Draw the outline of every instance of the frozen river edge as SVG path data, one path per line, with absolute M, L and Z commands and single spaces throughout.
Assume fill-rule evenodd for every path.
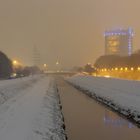
M 53 125 L 48 127 L 46 125 L 46 128 L 47 132 L 42 133 L 42 132 L 37 130 L 35 133 L 43 136 L 46 135 L 46 138 L 50 140 L 67 140 L 67 136 L 65 132 L 65 126 L 64 117 L 62 111 L 62 107 L 59 94 L 58 91 L 57 85 L 56 85 L 55 81 L 51 79 L 51 81 L 48 89 L 46 93 L 47 93 L 45 98 L 44 99 L 44 111 L 41 111 L 44 112 L 44 115 L 42 114 L 44 117 L 41 118 L 44 118 L 44 125 L 47 121 L 47 125 L 48 124 L 52 122 Z M 46 115 L 51 117 L 50 121 L 46 120 L 45 120 L 45 115 Z M 48 113 L 45 113 L 45 110 L 47 110 Z M 43 129 L 45 130 L 44 127 Z M 51 105 L 50 103 L 51 101 Z M 42 121 L 43 123 L 43 120 Z

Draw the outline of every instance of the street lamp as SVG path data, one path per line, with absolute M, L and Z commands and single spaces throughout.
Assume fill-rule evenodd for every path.
M 56 65 L 59 65 L 59 62 L 57 60 Z
M 13 64 L 15 67 L 18 63 L 17 60 L 13 60 Z
M 47 71 L 47 64 L 43 64 L 43 70 L 44 72 Z
M 131 71 L 135 70 L 133 69 L 135 68 L 131 67 Z
M 47 64 L 42 65 L 45 67 L 47 67 Z
M 19 62 L 17 60 L 13 60 L 12 62 L 13 68 L 14 73 L 13 74 L 14 78 L 17 74 L 17 71 L 21 70 L 21 68 Z
M 125 71 L 129 70 L 127 69 L 129 68 L 125 67 Z
M 59 72 L 59 62 L 57 60 L 56 64 L 57 72 Z

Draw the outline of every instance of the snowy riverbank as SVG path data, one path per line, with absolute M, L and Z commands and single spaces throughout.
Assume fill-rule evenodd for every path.
M 61 110 L 61 106 L 58 93 L 57 92 L 57 88 L 53 79 L 54 78 L 46 77 L 42 75 L 43 76 L 26 77 L 26 78 L 10 80 L 2 81 L 0 81 L 0 90 L 3 91 L 1 95 L 0 100 L 3 101 L 0 105 L 0 139 L 5 140 L 65 140 L 66 138 L 66 134 L 65 136 L 63 117 Z
M 139 124 L 140 124 L 140 81 L 133 81 L 117 79 L 110 78 L 96 77 L 90 76 L 78 75 L 65 79 L 79 89 L 84 91 L 90 96 L 112 108 L 116 111 L 124 115 L 128 118 L 132 120 L 133 120 Z
M 35 75 L 33 76 L 32 76 L 20 78 L 9 80 L 1 80 L 0 83 L 0 104 L 2 104 L 11 98 L 17 96 L 21 96 L 21 91 L 22 91 L 29 88 L 30 87 L 34 84 L 39 80 L 41 79 L 43 75 Z

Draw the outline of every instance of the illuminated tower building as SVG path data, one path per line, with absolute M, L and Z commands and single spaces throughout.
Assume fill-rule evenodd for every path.
M 108 55 L 114 55 L 127 56 L 132 54 L 133 42 L 133 30 L 130 28 L 126 29 L 118 29 L 109 31 L 105 31 L 105 54 Z

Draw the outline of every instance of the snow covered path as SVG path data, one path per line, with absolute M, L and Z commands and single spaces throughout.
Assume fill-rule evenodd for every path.
M 34 84 L 29 88 L 22 89 L 20 92 L 20 97 L 18 93 L 17 96 L 16 96 L 10 99 L 0 106 L 0 139 L 3 140 L 44 140 L 55 139 L 59 140 L 60 139 L 64 139 L 64 136 L 60 134 L 64 131 L 63 130 L 60 124 L 62 123 L 63 124 L 58 104 L 58 100 L 52 79 L 48 78 L 43 78 Z M 57 123 L 54 119 L 58 119 Z M 57 132 L 56 130 L 55 132 L 56 128 L 57 126 Z

